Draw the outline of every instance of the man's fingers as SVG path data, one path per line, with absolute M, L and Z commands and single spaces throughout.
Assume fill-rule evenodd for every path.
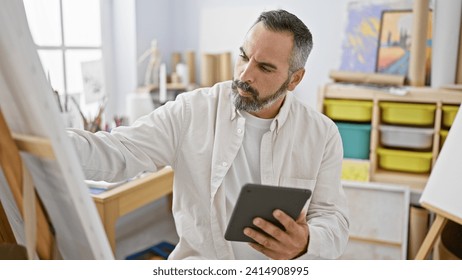
M 253 223 L 267 234 L 278 241 L 281 242 L 284 237 L 285 232 L 275 225 L 260 218 L 256 218 Z
M 272 215 L 284 226 L 285 230 L 282 229 L 272 223 L 260 218 L 255 218 L 253 221 L 254 225 L 260 229 L 259 231 L 249 227 L 244 229 L 244 234 L 252 239 L 257 243 L 252 243 L 250 246 L 256 250 L 273 259 L 289 259 L 300 254 L 306 250 L 308 239 L 308 226 L 306 223 L 306 212 L 303 210 L 299 217 L 295 220 L 280 210 L 275 210 Z
M 272 241 L 270 237 L 266 235 L 251 228 L 245 228 L 244 230 L 244 234 L 251 238 L 256 242 L 261 245 L 265 247 L 271 247 L 271 245 Z
M 278 209 L 273 212 L 273 216 L 283 225 L 287 233 L 288 234 L 289 234 L 295 230 L 300 220 L 301 222 L 301 215 L 298 217 L 297 221 L 295 221 L 288 215 L 282 211 Z M 303 222 L 305 222 L 304 219 Z
M 307 212 L 306 210 L 302 210 L 302 211 L 296 221 L 298 223 L 306 223 L 306 218 Z

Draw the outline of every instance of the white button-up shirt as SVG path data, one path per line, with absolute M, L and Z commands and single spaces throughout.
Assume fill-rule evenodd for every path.
M 155 171 L 165 166 L 170 166 L 174 169 L 173 211 L 179 242 L 170 256 L 171 259 L 234 259 L 233 247 L 224 238 L 227 222 L 225 195 L 222 183 L 242 144 L 245 130 L 245 119 L 237 113 L 231 98 L 231 82 L 223 82 L 209 88 L 200 89 L 179 95 L 175 101 L 168 103 L 136 121 L 132 126 L 114 128 L 111 133 L 101 132 L 93 134 L 85 131 L 71 130 L 69 134 L 78 151 L 87 179 L 115 181 L 132 177 L 143 171 Z M 347 201 L 341 185 L 342 142 L 336 125 L 328 118 L 309 107 L 305 106 L 288 93 L 283 105 L 271 124 L 270 132 L 263 136 L 261 144 L 261 184 L 312 189 L 313 194 L 308 203 L 309 244 L 307 253 L 300 258 L 337 258 L 342 254 L 348 239 Z

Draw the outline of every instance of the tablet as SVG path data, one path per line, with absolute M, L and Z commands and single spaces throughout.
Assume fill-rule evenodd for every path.
M 273 186 L 254 184 L 245 184 L 241 190 L 226 230 L 225 235 L 225 239 L 231 241 L 256 242 L 243 233 L 244 228 L 250 227 L 258 231 L 262 231 L 257 227 L 252 224 L 253 218 L 260 217 L 284 229 L 284 227 L 274 218 L 272 214 L 274 210 L 279 209 L 286 213 L 294 219 L 297 219 L 300 214 L 303 207 L 311 195 L 311 190 L 307 189 L 293 188 L 278 186 Z

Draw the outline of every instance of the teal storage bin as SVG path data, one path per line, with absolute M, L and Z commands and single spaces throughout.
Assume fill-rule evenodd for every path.
M 369 159 L 370 147 L 370 139 L 371 125 L 367 124 L 345 123 L 337 122 L 336 124 L 339 130 L 342 139 L 344 152 L 344 158 Z

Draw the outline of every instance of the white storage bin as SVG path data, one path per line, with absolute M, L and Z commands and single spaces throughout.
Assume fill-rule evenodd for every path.
M 382 145 L 390 147 L 408 148 L 415 149 L 428 149 L 432 147 L 433 138 L 434 130 L 431 128 L 424 128 L 408 127 L 398 126 L 384 125 L 380 125 L 381 139 Z

